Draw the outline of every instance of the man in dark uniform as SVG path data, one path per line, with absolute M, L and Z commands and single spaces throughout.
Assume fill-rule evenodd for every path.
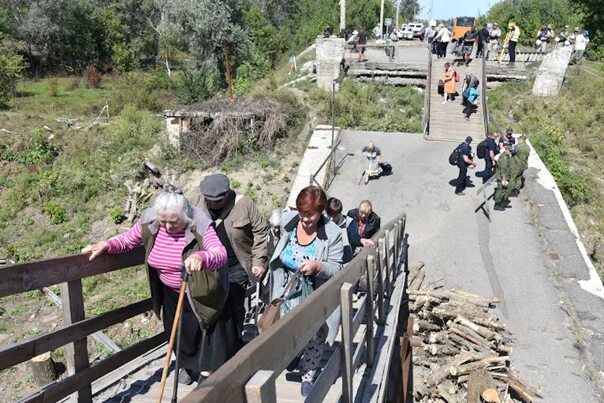
M 516 140 L 513 136 L 513 131 L 511 128 L 507 128 L 506 131 L 505 135 L 500 139 L 499 143 L 500 151 L 504 150 L 506 146 L 510 146 L 512 155 L 515 153 L 515 146 Z
M 494 167 L 496 164 L 495 156 L 499 154 L 499 148 L 498 144 L 499 140 L 499 132 L 495 131 L 486 139 L 485 144 L 486 152 L 484 156 L 485 164 L 485 168 L 482 174 L 482 179 L 484 184 L 493 176 L 494 172 Z
M 487 28 L 487 24 L 484 24 L 482 29 L 479 30 L 477 36 L 477 43 L 476 58 L 485 56 L 484 55 L 484 50 L 485 46 L 489 41 L 489 36 L 490 34 Z
M 466 182 L 467 170 L 469 165 L 475 166 L 478 164 L 471 159 L 471 147 L 470 145 L 473 139 L 469 136 L 465 138 L 465 142 L 460 144 L 459 148 L 459 157 L 457 163 L 459 170 L 455 192 L 456 195 L 465 195 L 464 191 L 466 187 Z

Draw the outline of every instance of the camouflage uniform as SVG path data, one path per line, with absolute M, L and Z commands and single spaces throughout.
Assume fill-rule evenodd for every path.
M 509 203 L 510 189 L 509 183 L 505 185 L 503 183 L 504 178 L 509 181 L 511 177 L 513 161 L 512 157 L 504 153 L 499 158 L 496 165 L 495 174 L 495 178 L 497 182 L 497 186 L 494 197 L 495 207 L 499 209 L 502 209 Z
M 529 146 L 525 143 L 519 143 L 516 149 L 514 157 L 514 169 L 511 175 L 510 185 L 511 191 L 509 192 L 519 191 L 523 186 L 523 173 L 528 167 L 528 160 L 530 152 Z

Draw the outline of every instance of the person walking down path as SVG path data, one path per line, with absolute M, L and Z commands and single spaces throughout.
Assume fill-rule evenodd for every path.
M 434 39 L 434 42 L 436 42 L 437 48 L 437 58 L 444 58 L 446 55 L 446 51 L 449 44 L 451 40 L 451 34 L 449 30 L 445 26 L 443 23 L 439 24 L 439 29 L 437 34 Z
M 463 44 L 462 49 L 463 55 L 463 59 L 466 66 L 468 66 L 471 60 L 471 56 L 473 49 L 474 44 L 478 38 L 478 33 L 475 26 L 472 26 L 470 30 L 465 33 L 461 40 Z
M 191 384 L 195 378 L 202 382 L 241 348 L 241 335 L 237 330 L 233 305 L 228 287 L 227 252 L 217 235 L 212 222 L 203 210 L 191 205 L 183 195 L 173 191 L 165 191 L 158 195 L 152 206 L 143 211 L 139 220 L 127 231 L 110 239 L 85 247 L 83 253 L 90 252 L 90 261 L 103 253 L 119 254 L 128 252 L 140 246 L 144 247 L 146 255 L 145 261 L 154 313 L 162 320 L 165 331 L 169 334 L 172 328 L 178 303 L 182 264 L 190 275 L 181 317 L 182 327 L 178 348 L 181 367 L 177 377 L 180 383 Z
M 367 35 L 364 29 L 359 27 L 358 32 L 356 39 L 356 44 L 358 52 L 358 62 L 364 62 L 368 60 L 365 57 L 366 48 L 367 40 Z
M 467 136 L 464 142 L 460 144 L 458 148 L 459 156 L 457 163 L 458 169 L 459 167 L 459 172 L 456 184 L 455 193 L 457 195 L 465 195 L 464 192 L 467 186 L 467 172 L 468 166 L 475 166 L 478 164 L 471 159 L 471 147 L 470 145 L 473 140 L 471 136 Z
M 456 74 L 455 70 L 451 64 L 451 63 L 447 62 L 444 66 L 445 70 L 444 81 L 444 98 L 443 105 L 448 101 L 452 101 L 456 93 L 457 93 L 456 88 Z
M 476 82 L 475 84 L 465 89 L 462 95 L 463 95 L 463 103 L 465 107 L 462 113 L 464 113 L 466 122 L 468 121 L 472 113 L 475 113 L 478 108 L 478 98 L 480 94 L 477 88 L 478 84 Z
M 499 48 L 501 35 L 501 31 L 499 28 L 497 23 L 494 23 L 492 28 L 489 32 L 488 47 L 487 45 L 488 49 L 487 57 L 489 56 L 490 52 L 498 52 Z
M 237 316 L 237 325 L 239 330 L 242 334 L 246 310 L 244 305 L 246 296 L 246 291 L 250 284 L 262 280 L 266 271 L 269 227 L 266 221 L 254 203 L 249 197 L 236 194 L 230 187 L 230 181 L 226 175 L 218 173 L 204 177 L 200 184 L 200 191 L 192 200 L 193 204 L 205 210 L 216 224 L 216 231 L 220 240 L 227 250 L 229 283 L 230 293 L 233 299 Z

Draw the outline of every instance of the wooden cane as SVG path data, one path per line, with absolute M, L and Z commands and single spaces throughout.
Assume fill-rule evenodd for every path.
M 171 331 L 169 342 L 168 350 L 165 359 L 162 375 L 159 392 L 157 399 L 157 403 L 161 403 L 163 395 L 169 367 L 171 359 L 171 355 L 173 350 L 178 328 L 178 325 L 182 311 L 185 293 L 186 293 L 187 281 L 182 281 L 175 315 Z M 179 376 L 176 373 L 175 376 Z

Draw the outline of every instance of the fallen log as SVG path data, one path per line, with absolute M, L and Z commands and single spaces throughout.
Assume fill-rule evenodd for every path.
M 468 384 L 467 388 L 468 396 L 468 403 L 482 403 L 481 398 L 483 394 L 486 390 L 494 390 L 490 388 L 492 388 L 494 383 L 492 377 L 487 370 L 481 369 L 473 372 L 469 374 L 468 379 Z M 496 395 L 498 393 L 495 391 Z
M 461 365 L 450 366 L 449 371 L 450 375 L 455 376 L 459 376 L 468 374 L 475 371 L 487 368 L 490 364 L 497 364 L 505 362 L 509 360 L 509 356 L 493 356 L 477 361 Z
M 460 324 L 470 329 L 478 334 L 487 340 L 494 340 L 498 342 L 502 339 L 501 335 L 473 322 L 462 315 L 458 315 L 455 319 L 455 322 Z

